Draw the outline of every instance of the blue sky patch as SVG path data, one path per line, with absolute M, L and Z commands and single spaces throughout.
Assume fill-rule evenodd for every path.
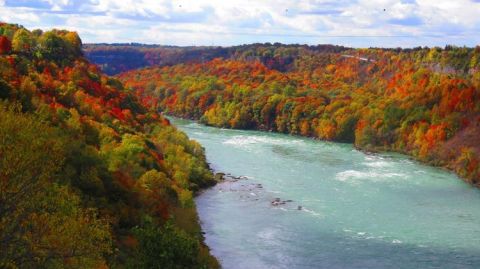
M 27 27 L 44 29 L 61 28 L 78 31 L 85 43 L 98 42 L 135 42 L 171 45 L 233 45 L 260 42 L 279 42 L 309 44 L 331 43 L 341 45 L 357 47 L 386 47 L 443 46 L 447 44 L 473 46 L 480 44 L 480 0 L 440 0 L 434 1 L 396 0 L 377 0 L 373 1 L 359 0 L 299 0 L 295 1 L 281 0 L 198 0 L 192 1 L 180 0 L 7 0 L 0 0 L 0 21 L 22 24 Z

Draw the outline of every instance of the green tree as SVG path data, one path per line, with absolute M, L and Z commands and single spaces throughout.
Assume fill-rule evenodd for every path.
M 97 218 L 94 210 L 84 209 L 80 206 L 80 199 L 66 187 L 57 184 L 62 165 L 65 158 L 64 147 L 66 142 L 57 130 L 42 123 L 40 119 L 30 115 L 25 115 L 18 112 L 18 107 L 8 108 L 1 106 L 0 111 L 0 250 L 0 267 L 27 268 L 52 267 L 61 267 L 67 263 L 76 266 L 94 267 L 104 263 L 102 256 L 110 251 L 111 237 L 108 224 L 103 220 Z
M 44 59 L 58 61 L 70 58 L 71 57 L 67 54 L 68 50 L 64 39 L 61 38 L 58 34 L 53 31 L 48 31 L 41 35 L 38 41 L 38 47 L 39 47 L 37 56 Z
M 193 238 L 183 231 L 175 227 L 171 222 L 167 222 L 162 228 L 147 219 L 146 223 L 143 227 L 134 229 L 134 233 L 138 239 L 139 245 L 135 258 L 131 260 L 129 266 L 132 268 L 143 268 L 154 269 L 169 268 L 173 269 L 202 268 L 196 259 L 199 251 L 199 244 L 197 240 Z

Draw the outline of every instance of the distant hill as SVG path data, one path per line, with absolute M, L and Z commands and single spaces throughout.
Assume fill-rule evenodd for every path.
M 184 47 L 138 44 L 134 43 L 132 44 L 87 44 L 83 46 L 83 50 L 87 58 L 92 62 L 98 65 L 106 74 L 113 75 L 135 69 L 152 66 L 169 66 L 184 63 L 198 63 L 207 62 L 217 58 L 245 60 L 259 60 L 270 68 L 282 71 L 290 70 L 293 66 L 293 62 L 299 55 L 307 53 L 330 53 L 335 52 L 339 53 L 348 49 L 342 46 L 324 45 L 313 46 L 301 45 L 284 45 L 279 43 L 271 44 L 255 44 L 230 47 Z

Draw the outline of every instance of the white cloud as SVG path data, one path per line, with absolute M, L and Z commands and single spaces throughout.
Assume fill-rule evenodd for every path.
M 281 0 L 195 0 L 65 0 L 48 0 L 49 10 L 45 10 L 45 2 L 40 0 L 0 0 L 0 20 L 24 24 L 28 27 L 35 28 L 61 27 L 78 30 L 85 42 L 140 42 L 185 45 L 209 45 L 213 44 L 224 45 L 268 41 L 272 42 L 305 43 L 332 42 L 344 45 L 361 46 L 406 46 L 455 44 L 472 46 L 480 43 L 480 3 L 469 0 L 360 0 L 356 1 L 338 0 L 301 0 L 297 1 Z
M 0 8 L 0 21 L 10 22 L 15 23 L 34 24 L 39 23 L 41 19 L 40 18 L 36 13 L 29 10 L 24 10 L 21 12 L 12 12 L 8 9 Z

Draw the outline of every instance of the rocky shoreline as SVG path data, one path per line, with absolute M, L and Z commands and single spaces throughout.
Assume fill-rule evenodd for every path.
M 214 172 L 214 177 L 216 181 L 220 184 L 225 183 L 236 183 L 242 180 L 249 180 L 248 176 L 236 176 L 229 173 L 219 172 Z M 252 191 L 256 190 L 263 190 L 264 188 L 261 183 L 251 183 L 246 185 L 242 184 L 233 188 L 230 187 L 228 190 L 234 192 L 242 191 L 246 191 L 250 192 L 250 196 L 257 196 L 257 194 L 253 195 Z M 275 197 L 272 199 L 268 199 L 270 206 L 274 207 L 278 207 L 284 205 L 290 204 L 295 201 L 291 199 L 283 199 L 279 197 Z M 303 210 L 303 205 L 297 205 L 293 207 L 297 210 Z M 256 198 L 254 199 L 257 201 L 260 199 Z M 242 198 L 246 196 L 241 196 Z

